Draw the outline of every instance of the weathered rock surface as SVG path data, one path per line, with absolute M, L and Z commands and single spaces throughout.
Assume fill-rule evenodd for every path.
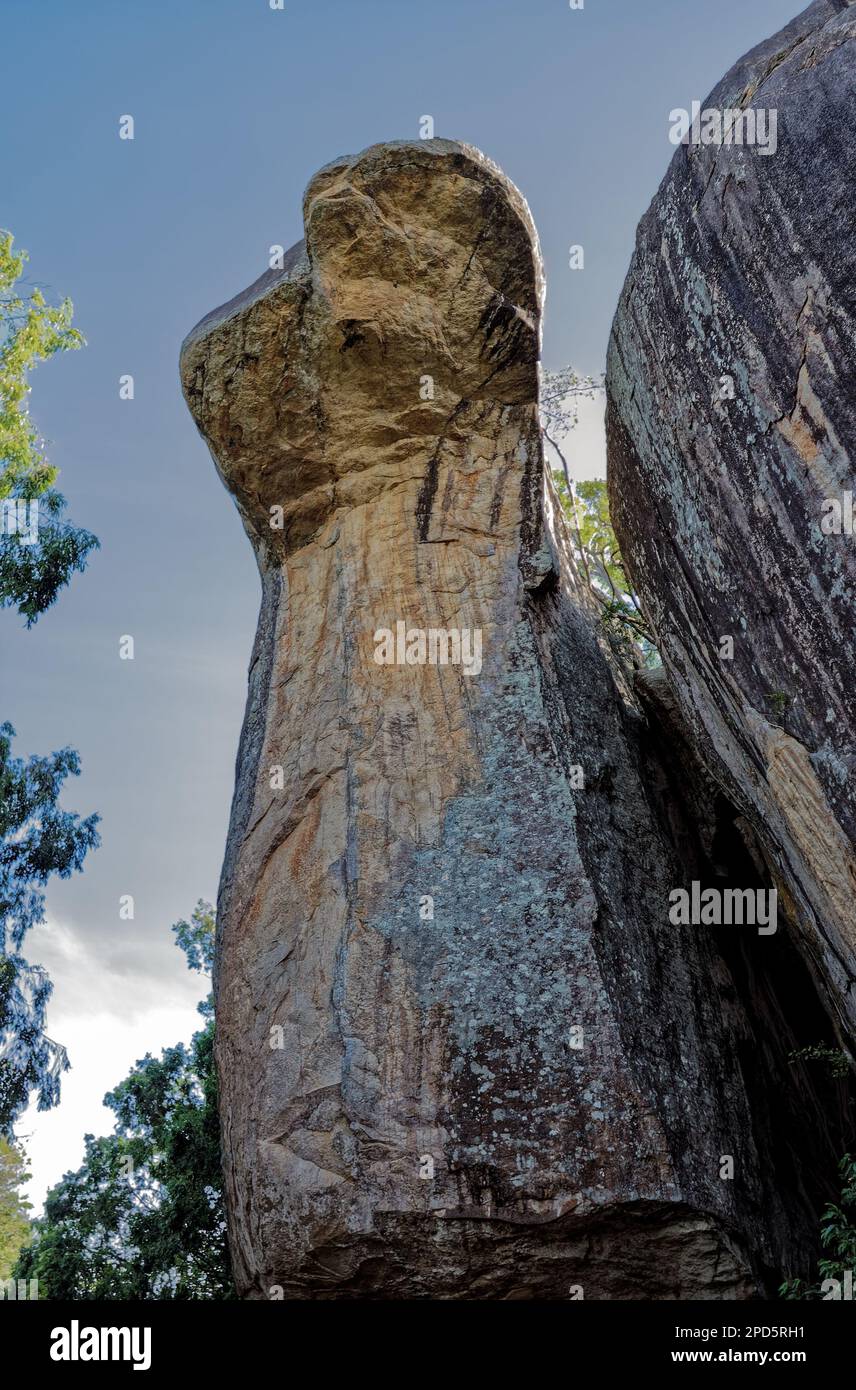
M 680 714 L 717 781 L 749 823 L 846 1046 L 856 1024 L 856 657 L 854 613 L 856 539 L 822 533 L 823 502 L 853 490 L 856 453 L 856 254 L 852 210 L 856 189 L 856 7 L 845 0 L 818 0 L 784 30 L 737 63 L 704 104 L 704 108 L 777 111 L 777 149 L 767 155 L 752 147 L 688 144 L 680 148 L 638 232 L 636 249 L 615 319 L 608 361 L 609 486 L 612 515 L 624 557 L 657 634 Z M 720 658 L 721 638 L 733 637 L 734 661 Z
M 683 883 L 703 853 L 641 717 L 621 700 L 547 496 L 545 526 L 537 393 L 541 275 L 534 231 L 523 198 L 484 157 L 467 146 L 437 141 L 381 145 L 323 168 L 305 193 L 306 245 L 191 332 L 181 353 L 185 397 L 241 512 L 261 569 L 263 597 L 218 911 L 217 1036 L 230 1233 L 242 1296 L 481 1298 L 563 1297 L 578 1283 L 587 1297 L 746 1298 L 810 1255 L 817 1211 L 793 1158 L 823 1140 L 824 1120 L 811 1095 L 788 1111 L 787 1023 L 774 1038 L 742 1003 L 743 986 L 710 933 L 677 930 L 668 923 L 668 890 Z M 482 666 L 376 663 L 375 633 L 405 627 L 481 632 Z M 720 1180 L 721 1155 L 734 1154 L 738 1181 Z M 766 1113 L 781 1093 L 780 1122 Z

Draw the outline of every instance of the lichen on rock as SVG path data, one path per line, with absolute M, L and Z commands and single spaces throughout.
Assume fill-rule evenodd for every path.
M 856 659 L 854 655 L 854 539 L 824 529 L 826 504 L 852 495 L 856 435 L 852 207 L 856 175 L 856 123 L 852 100 L 856 31 L 856 8 L 843 0 L 817 0 L 787 27 L 739 61 L 710 95 L 704 107 L 777 112 L 777 148 L 766 156 L 750 146 L 687 144 L 680 148 L 638 232 L 636 249 L 613 326 L 607 375 L 610 500 L 623 557 L 649 613 L 684 722 L 715 779 L 746 819 L 788 910 L 806 960 L 845 1048 L 852 1052 L 856 1020 Z

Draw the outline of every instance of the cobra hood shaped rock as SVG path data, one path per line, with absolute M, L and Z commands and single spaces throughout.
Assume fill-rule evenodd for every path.
M 536 238 L 524 199 L 494 165 L 469 146 L 438 140 L 383 144 L 321 169 L 304 195 L 305 238 L 276 270 L 201 322 L 184 344 L 181 367 L 186 400 L 237 503 L 260 564 L 263 593 L 219 904 L 216 1032 L 230 1236 L 239 1293 L 248 1298 L 566 1298 L 572 1284 L 590 1297 L 747 1297 L 810 1246 L 816 1216 L 795 1178 L 780 1174 L 764 1103 L 756 1120 L 739 1055 L 763 1049 L 709 933 L 679 932 L 668 923 L 668 890 L 689 877 L 671 836 L 680 808 L 663 809 L 663 772 L 613 678 L 544 481 L 537 403 L 542 278 Z M 479 634 L 479 672 L 455 660 L 455 637 Z M 722 1154 L 734 1155 L 740 1182 L 721 1180 Z M 818 1126 L 809 1102 L 787 1122 Z

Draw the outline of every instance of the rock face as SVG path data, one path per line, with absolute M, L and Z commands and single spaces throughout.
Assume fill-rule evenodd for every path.
M 239 1292 L 249 1298 L 564 1298 L 578 1284 L 588 1297 L 742 1298 L 764 1289 L 811 1252 L 816 1211 L 790 1159 L 802 1130 L 823 1130 L 811 1096 L 793 1110 L 783 1167 L 765 1096 L 787 1090 L 787 1028 L 772 1042 L 742 1002 L 740 978 L 709 934 L 670 926 L 667 895 L 704 856 L 643 719 L 620 696 L 544 486 L 536 391 L 542 280 L 535 235 L 524 200 L 492 164 L 470 147 L 442 141 L 381 145 L 323 168 L 304 195 L 306 238 L 277 270 L 201 322 L 184 343 L 181 369 L 186 399 L 241 513 L 261 570 L 263 594 L 218 912 L 217 1037 L 230 1232 Z M 734 1155 L 739 1181 L 721 1180 L 722 1155 Z M 443 665 L 437 632 L 459 635 Z M 744 1063 L 757 1055 L 757 1098 Z
M 681 146 L 638 232 L 636 250 L 616 315 L 608 361 L 609 490 L 612 516 L 628 568 L 648 610 L 682 717 L 718 783 L 743 815 L 790 915 L 844 1047 L 856 1024 L 856 660 L 854 610 L 856 543 L 852 534 L 824 534 L 829 500 L 852 497 L 856 440 L 856 298 L 856 255 L 851 212 L 856 189 L 856 110 L 851 99 L 856 66 L 856 7 L 845 0 L 818 0 L 781 32 L 736 64 L 703 107 L 756 112 L 756 130 L 773 128 L 758 112 L 776 112 L 777 137 L 766 154 L 759 147 L 691 143 Z

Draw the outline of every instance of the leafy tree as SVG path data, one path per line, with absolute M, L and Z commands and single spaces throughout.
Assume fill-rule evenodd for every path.
M 0 1137 L 0 1284 L 10 1278 L 13 1265 L 22 1246 L 26 1245 L 29 1238 L 30 1226 L 29 1212 L 31 1205 L 21 1194 L 20 1189 L 29 1177 L 28 1163 L 23 1148 Z
M 98 541 L 92 534 L 74 526 L 62 518 L 66 506 L 65 497 L 51 488 L 38 500 L 38 543 L 30 544 L 23 528 L 0 533 L 0 608 L 16 607 L 20 615 L 26 618 L 26 627 L 31 627 L 42 613 L 52 606 L 60 591 L 69 581 L 73 571 L 83 572 L 89 552 L 98 546 Z
M 591 590 L 601 609 L 601 623 L 605 631 L 621 645 L 634 644 L 641 654 L 642 665 L 657 666 L 659 659 L 653 636 L 625 570 L 610 518 L 606 485 L 601 479 L 576 482 L 574 493 L 570 494 L 563 474 L 557 470 L 552 475 L 565 516 L 571 521 L 579 557 Z
M 822 1214 L 820 1238 L 822 1246 L 831 1253 L 818 1263 L 818 1281 L 813 1285 L 799 1279 L 787 1281 L 779 1288 L 780 1295 L 787 1300 L 816 1300 L 824 1298 L 825 1292 L 821 1287 L 823 1280 L 832 1279 L 843 1285 L 845 1274 L 849 1271 L 852 1279 L 856 1282 L 856 1156 L 845 1154 L 839 1165 L 842 1188 L 839 1203 L 829 1203 Z
M 41 1296 L 56 1299 L 221 1299 L 233 1297 L 222 1188 L 211 997 L 198 1007 L 208 1022 L 187 1048 L 181 1044 L 164 1051 L 158 1060 L 148 1054 L 104 1100 L 117 1117 L 113 1135 L 97 1139 L 87 1134 L 85 1162 L 76 1173 L 68 1173 L 47 1197 L 44 1217 L 35 1222 L 33 1244 L 21 1252 L 14 1276 L 19 1279 L 38 1278 Z M 179 922 L 172 928 L 191 968 L 210 974 L 215 922 L 213 907 L 200 900 L 189 922 Z
M 71 748 L 25 763 L 10 756 L 12 725 L 0 724 L 0 1133 L 8 1133 L 35 1088 L 42 1110 L 56 1103 L 59 1095 L 59 1075 L 69 1065 L 63 1049 L 44 1035 L 45 1009 L 52 987 L 44 969 L 28 965 L 19 951 L 29 928 L 44 922 L 44 886 L 52 873 L 64 877 L 81 868 L 86 851 L 98 844 L 95 815 L 82 822 L 76 815 L 60 810 L 57 799 L 66 776 L 79 774 L 78 756 Z M 21 282 L 27 253 L 14 253 L 12 235 L 0 231 L 0 580 L 0 607 L 16 606 L 30 627 L 53 602 L 73 571 L 82 569 L 97 539 L 62 520 L 66 501 L 53 487 L 58 471 L 47 461 L 43 441 L 27 413 L 28 373 L 37 363 L 82 344 L 82 336 L 72 325 L 72 306 L 68 299 L 53 307 L 38 288 L 25 291 Z
M 79 348 L 85 340 L 72 323 L 73 307 L 68 297 L 58 305 L 50 305 L 40 289 L 26 290 L 21 282 L 27 253 L 14 251 L 12 234 L 0 231 L 0 500 L 3 524 L 0 530 L 0 607 L 16 606 L 30 627 L 53 602 L 74 571 L 83 571 L 88 553 L 99 544 L 93 535 L 62 520 L 66 500 L 54 488 L 58 470 L 47 461 L 44 442 L 28 412 L 29 373 L 34 366 L 58 353 Z M 37 518 L 36 534 L 32 541 L 23 519 Z
M 822 1043 L 818 1043 L 789 1053 L 788 1058 L 791 1063 L 800 1060 L 808 1062 L 817 1062 L 826 1067 L 830 1076 L 836 1079 L 842 1079 L 849 1075 L 851 1068 L 851 1064 L 848 1054 L 840 1049 L 833 1049 Z
M 58 352 L 79 348 L 84 341 L 79 331 L 71 325 L 73 309 L 68 297 L 58 306 L 50 306 L 38 287 L 26 294 L 20 284 L 27 255 L 25 251 L 13 252 L 13 235 L 0 231 L 0 315 L 4 337 L 0 354 L 0 497 L 7 497 L 18 487 L 28 496 L 37 496 L 48 489 L 56 479 L 57 470 L 49 465 L 43 451 L 43 442 L 29 417 L 25 401 L 29 392 L 27 373 L 37 363 L 48 359 Z
M 563 445 L 568 434 L 578 424 L 578 402 L 583 399 L 592 399 L 603 390 L 603 376 L 581 376 L 567 365 L 559 370 L 543 373 L 540 381 L 539 402 L 541 427 L 546 439 L 558 456 L 570 488 L 569 466 L 563 450 Z
M 606 483 L 596 480 L 573 482 L 566 453 L 567 437 L 578 422 L 578 404 L 581 399 L 592 398 L 604 388 L 602 378 L 582 377 L 568 367 L 544 375 L 541 382 L 540 403 L 541 428 L 546 441 L 559 460 L 561 467 L 553 470 L 553 480 L 583 575 L 601 611 L 601 624 L 628 667 L 658 664 L 659 658 L 653 637 L 626 573 L 609 515 Z
M 49 1108 L 58 1101 L 60 1073 L 69 1066 L 64 1049 L 44 1034 L 45 1009 L 53 987 L 43 967 L 29 965 L 19 952 L 26 932 L 45 921 L 43 888 L 52 874 L 65 878 L 82 867 L 86 852 L 99 844 L 96 814 L 84 819 L 57 806 L 65 777 L 79 774 L 79 758 L 69 747 L 46 757 L 31 757 L 28 762 L 11 756 L 12 725 L 0 724 L 0 1132 L 10 1136 L 12 1125 L 26 1105 L 31 1091 L 37 1090 L 39 1110 Z
M 173 925 L 172 930 L 176 938 L 176 943 L 184 953 L 190 969 L 210 977 L 213 971 L 216 928 L 216 915 L 212 906 L 199 899 L 189 922 L 181 920 Z M 213 1016 L 212 995 L 198 1005 L 198 1010 L 206 1019 Z

